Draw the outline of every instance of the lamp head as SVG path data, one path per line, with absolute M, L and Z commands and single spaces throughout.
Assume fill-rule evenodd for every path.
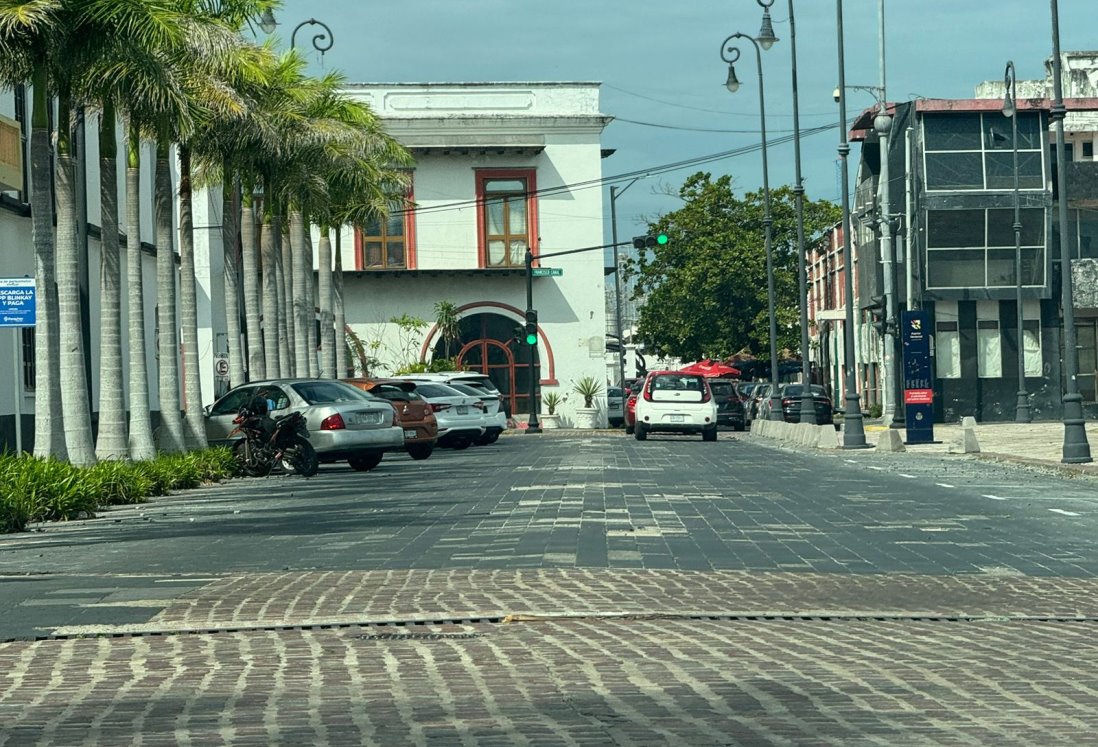
M 1016 112 L 1016 82 L 1014 65 L 1012 61 L 1008 61 L 1004 75 L 1005 90 L 1002 111 L 1003 115 L 1009 118 L 1014 116 Z
M 741 84 L 736 75 L 734 64 L 730 63 L 729 62 L 727 79 L 725 85 L 727 89 L 730 93 L 735 93 L 739 89 Z
M 768 7 L 765 8 L 761 27 L 758 35 L 755 40 L 763 50 L 769 50 L 778 39 L 775 35 Z
M 271 9 L 267 7 L 261 14 L 259 20 L 260 27 L 266 34 L 270 34 L 274 32 L 278 24 Z
M 833 99 L 837 104 L 841 98 L 841 92 L 840 88 L 836 87 L 833 91 Z

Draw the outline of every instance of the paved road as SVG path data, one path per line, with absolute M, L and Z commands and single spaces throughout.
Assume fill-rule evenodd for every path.
M 0 638 L 40 638 L 0 643 L 0 744 L 106 744 L 141 735 L 153 743 L 598 744 L 706 744 L 1087 743 L 1098 707 L 1098 552 L 1098 483 L 952 457 L 800 452 L 738 437 L 707 445 L 695 439 L 522 437 L 461 453 L 443 452 L 423 463 L 397 458 L 368 474 L 327 466 L 318 477 L 240 481 L 104 513 L 100 518 L 0 538 Z

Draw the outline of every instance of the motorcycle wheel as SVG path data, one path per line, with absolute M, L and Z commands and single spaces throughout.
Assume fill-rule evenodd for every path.
M 318 473 L 319 467 L 319 460 L 314 448 L 310 442 L 300 437 L 295 437 L 292 445 L 284 451 L 283 462 L 283 467 L 304 477 L 310 477 Z
M 252 459 L 247 458 L 253 452 L 246 448 L 247 444 L 245 440 L 242 439 L 235 442 L 233 446 L 232 451 L 237 463 L 240 474 L 250 477 L 264 477 L 270 473 L 272 466 L 269 462 L 254 459 L 254 454 Z

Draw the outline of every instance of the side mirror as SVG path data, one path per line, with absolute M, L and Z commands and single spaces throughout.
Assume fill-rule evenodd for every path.
M 205 406 L 204 406 L 203 410 L 205 418 L 206 417 L 210 417 L 213 404 L 209 404 Z

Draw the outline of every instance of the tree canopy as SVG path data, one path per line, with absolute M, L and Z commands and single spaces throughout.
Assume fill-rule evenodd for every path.
M 650 227 L 650 233 L 665 232 L 671 240 L 628 263 L 626 271 L 636 278 L 635 299 L 642 302 L 636 335 L 650 351 L 685 359 L 724 358 L 745 349 L 758 358 L 769 358 L 768 296 L 764 236 L 764 203 L 762 190 L 736 197 L 729 175 L 713 180 L 709 173 L 699 172 L 689 177 L 678 191 L 684 207 L 661 216 Z M 779 350 L 799 350 L 799 327 L 795 198 L 792 188 L 787 186 L 771 190 L 772 248 L 774 259 Z M 840 208 L 826 200 L 813 201 L 804 198 L 805 241 L 807 246 L 841 218 Z

